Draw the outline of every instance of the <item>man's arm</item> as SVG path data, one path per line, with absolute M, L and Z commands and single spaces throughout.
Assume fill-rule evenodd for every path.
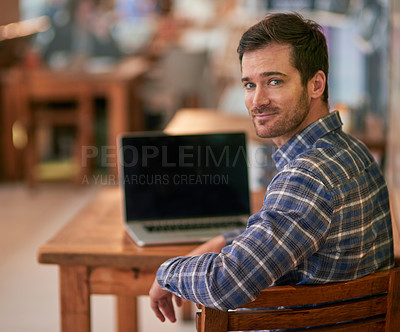
M 226 241 L 224 235 L 220 235 L 216 237 L 211 239 L 197 247 L 186 255 L 187 256 L 194 256 L 201 255 L 208 252 L 219 253 L 221 252 L 222 248 L 226 246 Z
M 329 190 L 307 170 L 302 169 L 294 171 L 282 172 L 270 185 L 261 211 L 251 216 L 246 230 L 234 240 L 232 244 L 224 247 L 220 253 L 207 252 L 199 256 L 172 258 L 162 264 L 157 273 L 157 281 L 163 289 L 171 292 L 178 296 L 206 306 L 222 310 L 233 309 L 256 298 L 259 292 L 273 283 L 310 257 L 317 251 L 324 242 L 330 226 L 333 210 L 332 196 Z

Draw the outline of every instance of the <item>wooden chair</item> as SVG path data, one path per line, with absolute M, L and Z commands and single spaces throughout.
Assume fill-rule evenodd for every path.
M 400 331 L 400 268 L 396 267 L 388 271 L 380 272 L 352 281 L 322 285 L 282 286 L 276 286 L 264 289 L 254 301 L 245 305 L 238 310 L 224 312 L 198 305 L 202 312 L 197 312 L 197 331 L 202 332 L 242 331 L 298 328 L 310 331 L 306 327 L 314 327 L 311 331 L 380 331 L 393 332 Z
M 75 162 L 76 173 L 74 179 L 77 184 L 82 182 L 82 178 L 88 171 L 88 167 L 82 159 L 82 154 L 81 147 L 93 144 L 94 128 L 93 110 L 91 97 L 86 85 L 75 76 L 63 75 L 55 78 L 56 73 L 52 73 L 42 70 L 21 72 L 17 89 L 19 116 L 26 129 L 28 139 L 24 154 L 25 164 L 25 177 L 28 185 L 34 186 L 38 183 L 36 167 L 39 163 L 38 148 L 38 143 L 36 139 L 36 132 L 39 125 L 45 124 L 50 127 L 59 126 L 70 126 L 75 128 L 76 132 L 76 137 L 73 154 Z M 58 105 L 63 106 L 54 108 L 48 105 Z

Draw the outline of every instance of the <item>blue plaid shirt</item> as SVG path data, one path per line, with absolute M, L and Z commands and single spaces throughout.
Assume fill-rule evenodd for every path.
M 162 288 L 191 301 L 222 310 L 233 309 L 255 299 L 261 290 L 269 286 L 279 284 L 317 284 L 343 281 L 362 277 L 372 272 L 391 268 L 394 264 L 391 222 L 387 188 L 379 167 L 364 145 L 341 130 L 341 122 L 338 112 L 333 112 L 326 117 L 310 125 L 275 152 L 273 156 L 279 171 L 268 187 L 261 210 L 249 218 L 248 227 L 218 254 L 208 253 L 200 256 L 172 258 L 161 265 L 157 273 L 157 279 Z

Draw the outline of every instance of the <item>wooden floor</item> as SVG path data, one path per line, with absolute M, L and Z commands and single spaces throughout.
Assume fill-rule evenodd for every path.
M 27 189 L 23 184 L 0 184 L 0 331 L 17 332 L 54 332 L 59 331 L 58 273 L 56 266 L 38 264 L 36 260 L 37 249 L 66 223 L 95 194 L 99 187 L 93 186 L 87 186 L 79 189 L 68 184 L 53 184 L 42 185 L 34 191 Z M 94 296 L 92 302 L 92 331 L 97 332 L 115 332 L 114 299 L 110 296 Z M 149 309 L 148 297 L 140 297 L 140 331 L 145 332 L 164 331 L 185 332 L 194 331 L 194 322 L 185 323 L 179 322 L 175 324 L 158 322 Z

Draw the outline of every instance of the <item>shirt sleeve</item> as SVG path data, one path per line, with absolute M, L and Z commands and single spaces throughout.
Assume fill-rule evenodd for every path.
M 306 170 L 292 170 L 285 172 L 281 172 L 271 183 L 267 191 L 261 211 L 251 216 L 245 231 L 233 240 L 231 244 L 222 249 L 220 254 L 210 253 L 192 257 L 179 257 L 171 259 L 162 264 L 157 273 L 157 279 L 161 287 L 172 292 L 178 296 L 203 305 L 221 310 L 234 309 L 255 299 L 261 290 L 271 285 L 277 280 L 293 269 L 318 250 L 323 243 L 330 224 L 332 213 L 332 196 L 324 184 Z

